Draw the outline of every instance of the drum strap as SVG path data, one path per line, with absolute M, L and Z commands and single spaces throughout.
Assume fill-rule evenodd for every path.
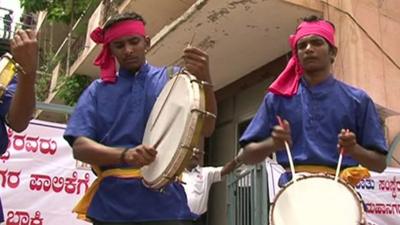
M 77 218 L 82 220 L 89 221 L 90 223 L 90 219 L 86 217 L 87 213 L 87 212 L 92 200 L 100 185 L 100 184 L 105 177 L 110 177 L 110 176 L 122 178 L 134 178 L 141 177 L 140 169 L 123 169 L 119 168 L 102 171 L 96 166 L 92 166 L 94 170 L 97 175 L 97 177 L 76 206 L 74 207 L 73 212 L 77 213 Z
M 360 166 L 356 166 L 354 167 L 350 167 L 345 169 L 341 171 L 340 176 L 341 179 L 353 186 L 357 185 L 361 180 L 370 177 L 370 174 L 368 169 L 364 167 Z M 300 166 L 295 166 L 295 170 L 296 172 L 317 173 L 324 173 L 332 175 L 335 175 L 335 169 L 326 166 L 308 165 L 298 165 Z M 286 170 L 289 171 L 290 173 L 290 170 Z

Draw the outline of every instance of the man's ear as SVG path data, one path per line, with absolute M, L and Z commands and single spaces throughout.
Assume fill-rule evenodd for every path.
M 338 50 L 337 47 L 333 46 L 330 46 L 330 51 L 331 63 L 334 63 L 335 59 L 337 55 Z
M 149 36 L 145 36 L 146 48 L 146 52 L 147 52 L 149 48 L 150 50 L 151 44 L 151 40 Z

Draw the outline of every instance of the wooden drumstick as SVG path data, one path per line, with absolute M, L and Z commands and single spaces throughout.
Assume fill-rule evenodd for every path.
M 183 59 L 184 58 L 180 57 L 179 58 L 169 64 L 168 63 L 168 67 L 174 65 L 181 65 L 182 67 Z M 196 35 L 196 32 L 194 32 L 191 38 L 191 39 L 186 46 L 187 47 L 193 46 L 192 45 L 192 44 Z M 184 70 L 183 66 L 182 69 L 183 70 Z
M 196 32 L 194 32 L 190 41 L 187 46 L 188 47 L 190 47 L 192 44 L 196 35 Z
M 287 154 L 288 155 L 288 159 L 292 175 L 292 179 L 294 183 L 296 181 L 295 178 L 295 172 L 294 165 L 291 153 L 288 142 L 286 141 L 284 142 Z M 280 126 L 285 129 L 283 121 L 280 116 L 277 116 L 277 119 Z
M 170 129 L 169 129 L 172 125 L 174 121 L 172 118 L 170 121 L 169 119 L 168 125 L 167 123 L 164 127 L 164 130 L 162 132 L 159 136 L 157 140 L 154 142 L 153 146 L 156 150 L 158 146 L 167 134 Z M 173 115 L 170 117 L 174 118 L 177 118 L 179 112 L 176 110 L 175 110 Z M 153 125 L 154 127 L 154 124 Z
M 339 177 L 340 170 L 343 158 L 344 150 L 344 149 L 342 146 L 340 149 L 339 159 L 338 160 L 338 164 L 336 169 L 335 178 L 334 180 L 337 182 Z M 349 132 L 348 128 L 347 130 L 346 128 L 345 134 L 348 134 Z

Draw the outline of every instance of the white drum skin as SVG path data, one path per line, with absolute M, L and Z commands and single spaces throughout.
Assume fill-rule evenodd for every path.
M 154 146 L 157 151 L 157 156 L 154 162 L 147 166 L 141 167 L 141 172 L 146 186 L 153 189 L 159 189 L 175 179 L 181 174 L 192 154 L 194 147 L 197 147 L 200 137 L 203 121 L 203 116 L 197 112 L 205 110 L 205 99 L 203 89 L 197 82 L 192 82 L 196 80 L 194 76 L 187 74 L 178 74 L 169 81 L 163 89 L 158 98 L 152 110 L 147 123 L 143 140 L 144 145 Z
M 277 195 L 274 202 L 271 207 L 270 214 L 270 224 L 273 225 L 361 225 L 365 224 L 364 211 L 362 201 L 359 196 L 351 186 L 341 181 L 335 182 L 333 176 L 322 174 L 308 175 L 298 179 L 294 182 L 292 181 L 285 186 Z

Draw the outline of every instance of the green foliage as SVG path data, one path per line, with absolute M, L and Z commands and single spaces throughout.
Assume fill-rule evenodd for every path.
M 58 88 L 58 92 L 57 96 L 61 98 L 64 102 L 66 105 L 73 106 L 76 104 L 79 98 L 82 93 L 91 82 L 91 78 L 85 75 L 73 75 L 71 76 L 67 76 L 63 77 L 63 81 Z
M 54 58 L 54 53 L 50 52 L 48 52 L 44 57 L 43 61 L 45 62 L 39 66 L 39 71 L 41 72 L 37 74 L 36 83 L 36 88 L 37 100 L 42 102 L 46 100 L 49 94 L 52 75 L 52 70 L 54 66 L 51 60 Z
M 27 12 L 31 12 L 35 13 L 41 11 L 47 11 L 49 20 L 59 22 L 63 22 L 67 24 L 71 23 L 71 19 L 74 21 L 80 17 L 83 14 L 87 7 L 93 0 L 20 0 L 21 5 L 25 10 Z
M 38 101 L 43 102 L 47 99 L 49 92 L 51 80 L 51 74 L 47 73 L 40 73 L 37 78 L 36 81 L 36 96 Z

